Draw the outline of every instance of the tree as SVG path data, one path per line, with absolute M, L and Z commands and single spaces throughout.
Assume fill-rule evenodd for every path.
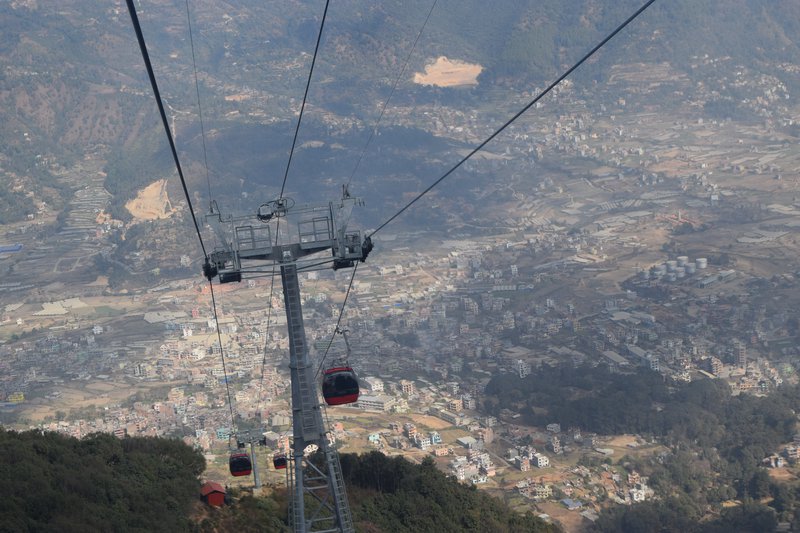
M 15 497 L 5 499 L 0 506 L 0 517 L 5 528 L 15 523 L 11 530 L 48 531 L 190 531 L 189 509 L 197 497 L 200 485 L 197 476 L 206 468 L 203 456 L 178 440 L 143 438 L 118 439 L 109 434 L 94 434 L 80 440 L 53 433 L 27 432 L 19 433 L 0 429 L 0 469 L 5 473 L 0 478 L 0 489 Z

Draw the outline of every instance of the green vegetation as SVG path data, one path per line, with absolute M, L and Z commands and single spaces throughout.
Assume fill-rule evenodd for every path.
M 23 220 L 27 214 L 37 212 L 32 200 L 23 193 L 17 192 L 2 188 L 0 191 L 0 224 L 7 224 L 18 221 Z
M 674 497 L 663 501 L 645 502 L 629 507 L 618 507 L 602 515 L 592 528 L 595 533 L 646 533 L 660 531 L 681 531 L 689 533 L 774 533 L 777 523 L 775 513 L 771 508 L 755 502 L 749 501 L 742 505 L 723 510 L 718 518 L 707 522 L 700 522 L 696 507 L 688 500 Z
M 468 531 L 555 533 L 561 530 L 528 513 L 524 515 L 515 513 L 504 503 L 478 490 L 473 486 L 466 486 L 440 472 L 429 457 L 419 465 L 412 464 L 401 457 L 389 458 L 377 451 L 363 455 L 343 454 L 340 458 L 356 531 L 376 533 L 395 533 L 423 531 L 459 532 Z M 288 495 L 284 489 L 275 490 L 267 498 L 254 498 L 248 495 L 238 498 L 238 491 L 234 489 L 228 493 L 233 496 L 231 505 L 211 511 L 199 525 L 201 531 L 289 531 L 285 521 Z
M 170 176 L 173 171 L 174 165 L 168 147 L 164 141 L 164 133 L 155 127 L 111 154 L 105 169 L 107 173 L 104 186 L 112 195 L 112 203 L 109 210 L 111 215 L 115 218 L 129 221 L 130 215 L 124 207 L 125 203 L 136 195 L 138 191 L 156 180 Z
M 286 522 L 288 505 L 286 489 L 275 490 L 269 497 L 258 498 L 248 494 L 241 494 L 238 488 L 230 488 L 227 493 L 230 498 L 229 505 L 208 511 L 208 515 L 198 525 L 197 529 L 202 532 L 214 533 L 222 531 L 234 531 L 238 533 L 281 532 L 287 532 L 291 531 Z
M 401 457 L 389 458 L 378 452 L 373 452 L 363 455 L 344 454 L 340 458 L 350 501 L 354 502 L 353 513 L 358 529 L 364 531 L 382 531 L 395 533 L 428 531 L 449 532 L 477 531 L 506 532 L 558 532 L 559 528 L 545 522 L 529 513 L 521 515 L 510 510 L 506 504 L 479 491 L 473 486 L 466 486 L 446 476 L 436 468 L 432 459 L 426 456 L 421 465 L 413 465 Z
M 676 513 L 681 520 L 700 518 L 710 509 L 720 511 L 724 501 L 735 498 L 745 501 L 773 498 L 770 513 L 777 512 L 785 519 L 792 517 L 797 509 L 798 488 L 772 483 L 761 461 L 779 449 L 780 444 L 790 442 L 796 430 L 796 412 L 800 407 L 800 386 L 787 386 L 766 397 L 747 395 L 732 396 L 728 385 L 718 380 L 701 380 L 686 384 L 667 384 L 660 374 L 643 369 L 629 374 L 612 373 L 605 367 L 560 365 L 556 367 L 544 366 L 524 380 L 512 375 L 495 376 L 487 388 L 486 408 L 497 413 L 504 408 L 522 412 L 530 423 L 542 426 L 550 422 L 559 422 L 564 427 L 575 426 L 602 434 L 633 433 L 657 437 L 672 449 L 670 454 L 644 459 L 623 458 L 622 465 L 649 476 L 651 485 L 662 497 L 679 496 L 687 509 Z M 627 519 L 626 513 L 639 514 L 641 507 L 635 506 L 611 511 L 608 519 L 618 526 Z M 647 514 L 663 514 L 672 507 L 662 504 L 648 504 Z M 765 510 L 750 506 L 745 511 L 764 517 Z M 622 530 L 643 531 L 647 529 L 631 528 Z
M 200 484 L 197 477 L 205 469 L 205 461 L 201 455 L 179 441 L 153 438 L 130 438 L 121 440 L 106 434 L 94 434 L 80 441 L 54 433 L 27 432 L 19 433 L 0 429 L 0 481 L 4 495 L 0 503 L 0 514 L 5 531 L 190 531 L 190 523 L 187 517 L 192 503 L 198 498 Z
M 105 305 L 101 305 L 94 308 L 95 316 L 100 317 L 111 317 L 123 315 L 126 313 L 125 309 L 119 309 L 109 306 Z
M 561 530 L 528 513 L 524 515 L 512 511 L 505 503 L 477 490 L 474 486 L 466 486 L 440 472 L 429 457 L 420 465 L 414 465 L 401 457 L 389 458 L 375 451 L 364 455 L 344 454 L 340 457 L 356 531 L 378 533 L 426 532 L 433 531 L 459 533 L 464 531 L 554 533 Z M 201 531 L 281 531 L 288 530 L 282 518 L 286 516 L 287 496 L 285 490 L 278 490 L 267 499 L 246 496 L 234 501 L 230 507 L 216 510 L 200 524 Z
M 200 484 L 198 477 L 207 466 L 201 454 L 177 440 L 158 438 L 118 438 L 105 434 L 94 434 L 80 440 L 49 432 L 32 431 L 20 433 L 0 429 L 0 485 L 5 495 L 0 504 L 3 531 L 245 531 L 289 531 L 286 523 L 288 496 L 284 489 L 276 490 L 267 498 L 255 498 L 234 488 L 229 490 L 230 504 L 220 509 L 207 508 L 198 514 L 192 507 L 198 501 Z M 514 513 L 502 502 L 442 474 L 428 457 L 421 465 L 414 465 L 401 458 L 388 458 L 376 451 L 362 456 L 348 454 L 340 456 L 357 531 L 383 532 L 440 531 L 444 532 L 493 531 L 556 532 L 560 529 L 529 514 Z

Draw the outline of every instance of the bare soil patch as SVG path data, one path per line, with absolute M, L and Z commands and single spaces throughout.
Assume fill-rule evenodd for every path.
M 568 533 L 574 533 L 586 530 L 590 522 L 580 515 L 580 511 L 571 511 L 565 508 L 562 504 L 554 502 L 543 502 L 538 504 L 538 508 L 543 512 L 547 514 L 555 521 L 561 524 L 564 530 Z
M 168 197 L 167 190 L 167 180 L 163 179 L 155 182 L 140 191 L 135 199 L 129 201 L 125 207 L 136 220 L 152 220 L 168 218 L 175 212 Z
M 426 65 L 424 73 L 415 73 L 413 79 L 414 83 L 425 85 L 433 85 L 439 87 L 448 87 L 469 86 L 478 84 L 477 78 L 484 68 L 478 64 L 472 64 L 457 60 L 451 60 L 444 56 L 440 56 L 433 62 Z
M 436 430 L 447 428 L 453 426 L 450 423 L 436 417 L 428 415 L 411 415 L 411 419 L 416 423 L 430 428 Z
M 777 468 L 769 469 L 768 471 L 770 478 L 777 481 L 788 482 L 793 481 L 797 479 L 795 473 L 784 467 L 785 468 Z

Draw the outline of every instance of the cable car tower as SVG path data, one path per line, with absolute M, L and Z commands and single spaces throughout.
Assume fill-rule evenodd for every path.
M 365 261 L 372 248 L 372 241 L 357 231 L 347 231 L 346 227 L 353 205 L 362 205 L 359 199 L 351 198 L 345 187 L 341 202 L 324 206 L 296 206 L 291 198 L 283 197 L 261 205 L 256 214 L 242 217 L 223 216 L 212 207 L 212 213 L 206 218 L 222 241 L 222 245 L 209 255 L 203 271 L 208 279 L 218 276 L 220 283 L 241 282 L 243 274 L 264 272 L 255 269 L 268 265 L 280 267 L 290 345 L 290 362 L 293 426 L 293 438 L 291 463 L 293 483 L 289 517 L 294 531 L 300 533 L 323 532 L 354 532 L 354 526 L 346 495 L 338 454 L 329 442 L 323 420 L 314 369 L 310 362 L 302 313 L 298 272 L 325 268 L 328 264 L 334 269 L 353 267 L 356 261 Z M 322 463 L 313 462 L 304 456 L 310 445 L 316 445 L 321 453 Z M 317 255 L 330 249 L 332 258 L 324 259 Z M 277 244 L 279 240 L 289 244 Z

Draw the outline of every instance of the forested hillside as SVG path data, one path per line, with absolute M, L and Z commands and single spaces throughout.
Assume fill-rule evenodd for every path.
M 128 438 L 121 440 L 107 434 L 95 434 L 79 440 L 57 434 L 34 431 L 19 433 L 0 429 L 0 486 L 4 495 L 0 502 L 0 528 L 4 531 L 72 531 L 76 532 L 99 531 L 186 531 L 190 529 L 189 512 L 199 493 L 200 483 L 197 476 L 205 470 L 205 461 L 199 453 L 179 441 L 159 438 Z
M 286 531 L 287 502 L 285 490 L 279 486 L 266 497 L 253 497 L 239 489 L 232 489 L 231 505 L 219 509 L 205 508 L 198 512 L 200 482 L 198 477 L 206 467 L 201 454 L 177 440 L 158 438 L 118 438 L 105 434 L 95 434 L 80 440 L 49 432 L 30 431 L 21 433 L 0 429 L 0 486 L 5 496 L 0 502 L 0 531 L 148 531 Z M 394 533 L 431 531 L 450 532 L 472 531 L 554 533 L 560 530 L 529 514 L 521 515 L 512 511 L 502 502 L 445 476 L 428 460 L 416 466 L 401 458 L 388 458 L 377 452 L 361 456 L 347 454 L 340 456 L 357 531 Z
M 789 521 L 800 511 L 800 489 L 797 485 L 773 481 L 763 466 L 763 458 L 777 452 L 781 444 L 791 442 L 796 431 L 796 413 L 800 408 L 800 386 L 785 386 L 766 398 L 743 394 L 732 397 L 729 385 L 717 380 L 700 380 L 685 384 L 666 383 L 660 374 L 644 369 L 631 373 L 610 373 L 606 367 L 586 365 L 577 368 L 566 364 L 554 367 L 544 366 L 525 379 L 509 374 L 494 377 L 488 386 L 485 408 L 496 413 L 505 408 L 522 412 L 530 424 L 541 426 L 553 422 L 602 434 L 632 433 L 657 438 L 671 448 L 668 455 L 645 459 L 620 458 L 619 464 L 649 476 L 651 485 L 665 501 L 609 510 L 599 524 L 602 531 L 615 531 L 626 520 L 638 521 L 659 516 L 659 520 L 687 522 L 699 527 L 701 518 L 710 510 L 721 511 L 723 502 L 734 499 L 745 501 L 769 501 L 770 509 L 755 504 L 744 508 L 748 520 L 769 515 L 773 523 L 778 516 Z M 732 516 L 734 511 L 725 511 L 719 519 Z
M 364 531 L 379 531 L 389 533 L 434 532 L 455 533 L 467 531 L 553 533 L 561 530 L 557 527 L 547 523 L 529 513 L 521 515 L 510 510 L 507 505 L 477 490 L 474 485 L 466 486 L 446 476 L 436 468 L 431 458 L 424 458 L 421 465 L 413 465 L 401 457 L 388 458 L 379 452 L 373 452 L 363 455 L 345 454 L 340 457 L 350 501 L 354 503 L 354 518 Z

